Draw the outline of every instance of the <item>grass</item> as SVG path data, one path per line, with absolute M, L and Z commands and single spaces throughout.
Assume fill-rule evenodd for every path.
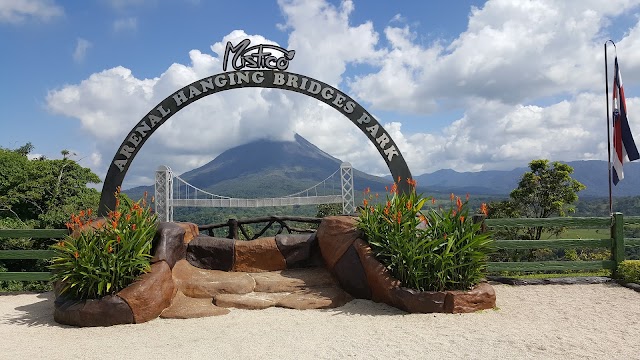
M 602 269 L 604 270 L 589 272 L 563 273 L 558 273 L 542 274 L 538 273 L 534 274 L 517 274 L 501 275 L 507 277 L 521 279 L 542 279 L 553 278 L 576 277 L 587 277 L 598 276 L 611 277 L 611 271 Z
M 542 238 L 547 239 L 595 239 L 610 238 L 610 231 L 608 228 L 604 229 L 595 229 L 591 228 L 585 229 L 573 228 L 569 228 L 557 236 L 547 234 Z

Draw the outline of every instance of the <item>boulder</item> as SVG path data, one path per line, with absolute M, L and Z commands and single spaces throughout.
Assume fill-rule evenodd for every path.
M 109 326 L 121 324 L 129 324 L 134 323 L 134 316 L 132 310 L 124 300 L 117 296 L 109 295 L 100 299 L 90 300 L 71 300 L 61 297 L 56 299 L 54 306 L 54 320 L 61 324 L 83 327 L 104 326 Z
M 185 235 L 183 240 L 185 245 L 189 244 L 191 241 L 199 236 L 199 230 L 197 225 L 193 223 L 182 222 L 178 222 L 174 224 L 176 224 L 185 230 Z
M 389 290 L 390 301 L 393 302 L 389 304 L 410 313 L 440 313 L 444 312 L 444 307 L 446 292 L 437 292 L 419 291 L 402 287 L 397 287 Z
M 300 310 L 313 309 L 333 308 L 342 306 L 353 299 L 351 296 L 341 289 L 337 287 L 328 287 L 324 288 L 317 288 L 298 291 L 291 294 L 279 300 L 276 306 Z
M 323 258 L 328 269 L 331 271 L 336 263 L 353 243 L 357 238 L 361 237 L 361 231 L 356 228 L 356 218 L 349 216 L 331 216 L 324 218 L 319 226 L 316 234 L 321 252 Z
M 188 244 L 186 258 L 192 265 L 202 269 L 231 271 L 234 263 L 234 254 L 235 240 L 233 239 L 212 237 L 204 235 L 200 235 Z
M 173 277 L 179 290 L 189 297 L 200 298 L 208 298 L 212 299 L 215 295 L 226 293 L 239 294 L 245 294 L 253 291 L 255 286 L 255 280 L 249 275 L 244 273 L 202 269 L 193 266 L 185 260 L 181 260 L 174 266 L 173 273 Z
M 263 309 L 275 306 L 282 299 L 291 294 L 289 292 L 279 293 L 252 292 L 245 294 L 220 294 L 215 296 L 214 303 L 218 306 L 226 308 L 230 307 L 242 309 L 248 309 L 252 310 L 257 309 Z
M 339 285 L 336 281 L 326 269 L 322 268 L 304 268 L 300 269 L 290 269 L 272 272 L 256 273 L 250 274 L 255 281 L 255 292 L 262 292 L 277 293 L 282 292 L 294 292 L 305 288 L 316 287 L 330 287 Z
M 381 302 L 392 306 L 396 306 L 391 294 L 392 290 L 393 290 L 401 285 L 400 281 L 394 278 L 386 267 L 376 259 L 371 248 L 366 242 L 361 239 L 357 239 L 353 246 L 357 252 L 366 276 L 369 287 L 371 290 L 371 299 L 376 302 Z
M 495 308 L 496 303 L 496 296 L 495 291 L 492 286 L 485 282 L 476 285 L 471 291 L 447 291 L 444 306 L 444 311 L 448 313 L 466 313 Z
M 270 237 L 247 241 L 235 241 L 235 257 L 232 271 L 254 272 L 269 271 L 273 271 L 286 269 L 286 261 L 276 245 L 275 238 Z
M 336 263 L 333 269 L 332 273 L 338 280 L 343 289 L 356 298 L 365 299 L 372 299 L 372 291 L 370 286 L 370 282 L 367 278 L 367 275 L 357 252 L 353 245 L 348 247 L 341 257 Z
M 168 222 L 160 222 L 157 227 L 156 233 L 153 240 L 152 251 L 153 257 L 151 261 L 153 263 L 160 261 L 166 261 L 170 268 L 173 268 L 176 262 L 186 257 L 186 246 L 183 241 L 185 234 L 185 230 L 180 226 L 174 223 Z
M 315 233 L 311 234 L 280 234 L 276 235 L 275 239 L 278 249 L 285 259 L 287 268 L 289 269 L 294 268 L 316 266 L 324 266 L 320 253 L 317 239 Z
M 212 316 L 225 315 L 230 312 L 228 309 L 216 306 L 212 303 L 211 299 L 203 298 L 192 298 L 185 296 L 182 292 L 178 291 L 171 304 L 171 306 L 164 310 L 160 316 L 161 318 L 182 319 L 199 318 Z
M 172 277 L 172 270 L 164 260 L 151 265 L 151 271 L 143 275 L 135 282 L 116 294 L 123 299 L 128 304 L 132 311 L 136 323 L 142 323 L 154 319 L 160 315 L 164 309 L 170 306 L 172 300 L 176 292 L 176 286 Z

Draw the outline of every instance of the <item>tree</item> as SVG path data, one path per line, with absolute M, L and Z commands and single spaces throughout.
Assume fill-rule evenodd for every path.
M 520 217 L 547 218 L 553 216 L 566 216 L 567 213 L 576 211 L 574 204 L 578 199 L 578 192 L 587 187 L 571 177 L 573 170 L 571 166 L 556 161 L 551 163 L 547 159 L 532 160 L 529 164 L 530 171 L 523 174 L 516 189 L 511 192 L 509 201 L 489 204 L 489 217 Z M 544 229 L 540 227 L 526 229 L 526 238 L 539 240 Z M 559 233 L 562 229 L 548 229 L 547 231 Z
M 43 228 L 49 227 L 56 228 L 63 228 L 68 219 L 70 214 L 82 209 L 98 207 L 99 193 L 96 189 L 88 188 L 88 184 L 101 182 L 99 178 L 90 169 L 82 167 L 73 160 L 68 158 L 69 152 L 63 151 L 63 159 L 57 160 L 49 160 L 42 157 L 36 160 L 29 160 L 26 155 L 33 150 L 33 146 L 29 143 L 15 150 L 0 148 L 0 216 L 15 217 L 32 226 Z

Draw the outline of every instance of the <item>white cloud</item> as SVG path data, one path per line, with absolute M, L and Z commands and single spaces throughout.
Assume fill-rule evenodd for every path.
M 0 23 L 6 22 L 16 24 L 21 23 L 30 19 L 35 19 L 47 21 L 64 15 L 64 10 L 52 0 L 7 0 L 3 1 L 0 1 Z
M 121 18 L 114 21 L 113 25 L 113 29 L 115 32 L 128 31 L 133 31 L 137 30 L 137 18 L 135 17 L 129 17 L 127 18 Z
M 482 9 L 473 9 L 467 30 L 450 43 L 439 41 L 427 46 L 419 43 L 420 36 L 408 27 L 386 27 L 384 34 L 390 46 L 380 46 L 373 22 L 354 24 L 351 15 L 356 9 L 350 0 L 335 6 L 319 0 L 307 1 L 280 0 L 284 21 L 280 28 L 289 32 L 288 44 L 278 44 L 297 51 L 289 70 L 307 75 L 338 87 L 355 98 L 383 124 L 400 149 L 414 175 L 445 168 L 461 171 L 514 168 L 537 158 L 557 160 L 606 159 L 606 117 L 602 102 L 602 47 L 606 26 L 621 13 L 637 6 L 638 1 L 488 1 Z M 204 164 L 226 149 L 261 138 L 290 139 L 295 131 L 332 155 L 352 163 L 356 168 L 375 174 L 388 174 L 385 163 L 364 134 L 335 110 L 303 95 L 279 90 L 258 88 L 234 90 L 207 97 L 185 108 L 165 123 L 145 145 L 134 161 L 127 179 L 128 185 L 150 184 L 157 165 L 166 164 L 179 173 Z M 110 161 L 127 132 L 155 105 L 178 89 L 194 81 L 223 71 L 221 62 L 226 42 L 249 38 L 254 43 L 275 43 L 259 35 L 248 35 L 242 30 L 234 30 L 210 47 L 213 54 L 191 50 L 189 64 L 173 64 L 155 78 L 139 79 L 129 68 L 117 67 L 93 74 L 82 82 L 51 91 L 46 98 L 51 112 L 79 119 L 83 129 L 96 143 L 91 159 L 96 172 L 103 176 Z M 634 81 L 635 73 L 640 73 L 640 25 L 636 25 L 617 44 L 627 55 L 625 81 Z M 454 108 L 463 115 L 440 130 L 426 131 L 426 122 L 440 119 L 442 113 Z M 348 67 L 362 63 L 373 66 L 374 70 L 357 77 L 345 79 Z M 638 99 L 628 98 L 629 114 L 640 104 Z M 630 118 L 632 129 L 640 129 L 640 119 Z M 419 115 L 407 119 L 405 112 Z
M 84 60 L 86 56 L 88 49 L 92 46 L 91 42 L 87 40 L 82 38 L 78 38 L 77 40 L 75 49 L 72 56 L 74 61 L 77 63 L 82 63 Z

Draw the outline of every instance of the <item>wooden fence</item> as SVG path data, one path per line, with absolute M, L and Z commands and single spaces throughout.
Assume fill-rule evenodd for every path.
M 569 217 L 540 219 L 530 218 L 504 219 L 486 219 L 483 224 L 492 229 L 524 227 L 610 228 L 610 237 L 595 239 L 561 239 L 539 240 L 495 240 L 495 247 L 499 249 L 571 249 L 580 248 L 609 249 L 612 255 L 610 260 L 590 261 L 549 261 L 527 262 L 489 262 L 488 267 L 489 272 L 512 271 L 554 271 L 577 270 L 585 271 L 606 269 L 615 271 L 618 264 L 625 259 L 625 247 L 640 247 L 640 238 L 624 238 L 624 226 L 633 225 L 640 225 L 640 217 L 625 217 L 620 213 L 616 213 L 609 217 Z M 299 229 L 286 224 L 286 221 L 297 221 L 318 224 L 322 219 L 294 217 L 275 217 L 270 217 L 242 220 L 232 219 L 226 223 L 200 226 L 200 231 L 212 232 L 218 228 L 227 228 L 229 237 L 238 238 L 238 229 L 246 238 L 250 238 L 241 226 L 245 224 L 264 222 L 269 223 L 254 238 L 260 236 L 271 226 L 275 224 L 280 225 L 279 232 L 313 231 L 309 229 Z M 0 229 L 0 242 L 4 238 L 41 238 L 60 239 L 69 234 L 67 229 L 36 229 L 22 230 Z M 41 259 L 51 259 L 54 255 L 53 250 L 0 250 L 0 260 Z M 50 279 L 50 272 L 0 272 L 0 281 L 18 280 L 23 281 L 45 281 Z
M 0 229 L 0 242 L 5 238 L 16 238 L 61 239 L 70 233 L 67 229 L 29 229 L 25 230 L 5 229 Z M 54 255 L 54 250 L 0 250 L 0 260 L 44 259 L 51 259 Z M 0 281 L 20 280 L 23 281 L 45 281 L 50 279 L 50 272 L 0 272 Z
M 521 227 L 560 227 L 583 228 L 610 228 L 610 234 L 609 238 L 585 239 L 560 239 L 538 240 L 495 240 L 496 249 L 514 250 L 519 249 L 574 249 L 578 248 L 607 249 L 611 251 L 611 256 L 610 260 L 590 261 L 548 261 L 526 262 L 489 262 L 488 267 L 489 272 L 512 271 L 557 271 L 576 270 L 585 271 L 605 269 L 615 271 L 619 263 L 625 259 L 625 247 L 640 246 L 640 238 L 624 238 L 624 225 L 640 225 L 640 217 L 629 217 L 625 220 L 622 213 L 615 213 L 610 217 L 565 217 L 540 219 L 536 218 L 521 218 L 487 219 L 483 223 L 489 228 L 495 229 Z

